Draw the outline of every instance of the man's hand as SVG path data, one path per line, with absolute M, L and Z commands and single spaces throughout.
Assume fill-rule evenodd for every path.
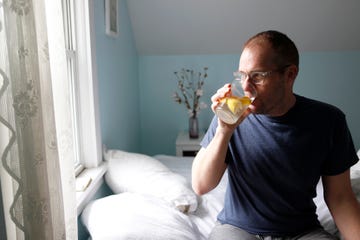
M 215 113 L 215 109 L 217 108 L 220 103 L 220 100 L 226 97 L 230 97 L 232 95 L 231 88 L 231 84 L 227 83 L 221 88 L 217 90 L 217 91 L 211 98 L 212 103 L 211 108 L 214 113 Z M 219 128 L 221 128 L 217 130 L 226 131 L 233 131 L 247 116 L 251 113 L 251 109 L 246 109 L 236 123 L 232 124 L 228 124 L 224 122 L 219 118 L 218 123 Z
M 220 104 L 220 100 L 226 97 L 232 96 L 231 95 L 231 84 L 227 83 L 229 84 L 226 84 L 221 88 L 217 90 L 217 91 L 211 98 L 212 103 L 211 108 L 214 113 L 215 113 L 215 111 L 216 107 Z

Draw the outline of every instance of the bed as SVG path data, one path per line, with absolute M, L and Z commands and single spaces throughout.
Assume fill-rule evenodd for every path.
M 85 208 L 82 214 L 81 219 L 93 240 L 102 239 L 147 239 L 202 240 L 207 238 L 215 223 L 218 212 L 222 209 L 227 181 L 226 172 L 220 183 L 213 191 L 198 197 L 192 190 L 190 185 L 191 173 L 191 168 L 193 157 L 179 157 L 164 155 L 149 156 L 117 150 L 107 150 L 103 155 L 108 164 L 108 170 L 105 176 L 105 182 L 115 194 L 90 202 Z M 322 197 L 322 186 L 320 182 L 317 187 L 318 196 L 313 200 L 318 207 L 317 212 L 319 220 L 326 230 L 339 236 L 339 234 Z M 360 202 L 360 162 L 351 169 L 352 186 Z

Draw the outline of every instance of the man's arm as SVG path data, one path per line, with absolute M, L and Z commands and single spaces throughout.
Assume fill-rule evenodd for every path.
M 201 148 L 194 160 L 192 167 L 192 185 L 193 189 L 197 194 L 201 195 L 206 193 L 210 191 L 216 187 L 220 181 L 226 169 L 227 165 L 225 162 L 225 159 L 228 146 L 227 145 L 231 135 L 229 136 L 226 134 L 222 134 L 217 132 L 214 137 L 210 143 L 206 148 Z
M 235 129 L 250 113 L 251 109 L 247 109 L 234 125 L 230 125 L 218 120 L 218 123 L 215 134 L 208 146 L 205 148 L 201 148 L 194 160 L 192 167 L 192 187 L 195 192 L 200 195 L 207 193 L 216 187 L 220 181 L 227 167 L 225 160 L 228 148 L 228 144 Z M 216 92 L 211 98 L 212 103 L 211 107 L 214 112 L 219 103 L 219 100 L 226 96 L 229 96 L 231 91 L 231 84 L 226 84 Z
M 353 192 L 351 187 L 350 176 L 350 171 L 348 170 L 343 173 L 335 176 L 323 176 L 322 178 L 324 189 L 324 198 L 338 228 L 345 239 L 360 240 L 360 205 L 357 200 Z

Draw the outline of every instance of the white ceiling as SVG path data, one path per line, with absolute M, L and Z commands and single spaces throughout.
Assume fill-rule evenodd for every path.
M 128 10 L 137 49 L 140 55 L 170 55 L 193 54 L 236 54 L 240 53 L 242 45 L 249 37 L 260 31 L 271 29 L 282 31 L 294 40 L 300 51 L 333 51 L 360 50 L 360 0 L 127 0 Z

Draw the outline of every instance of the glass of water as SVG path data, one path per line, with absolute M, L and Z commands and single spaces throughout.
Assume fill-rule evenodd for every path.
M 235 124 L 248 107 L 256 97 L 256 91 L 254 87 L 250 86 L 251 91 L 249 92 L 250 96 L 245 95 L 240 78 L 234 73 L 234 79 L 231 85 L 231 95 L 221 99 L 219 104 L 215 110 L 215 114 L 224 122 L 228 124 Z

